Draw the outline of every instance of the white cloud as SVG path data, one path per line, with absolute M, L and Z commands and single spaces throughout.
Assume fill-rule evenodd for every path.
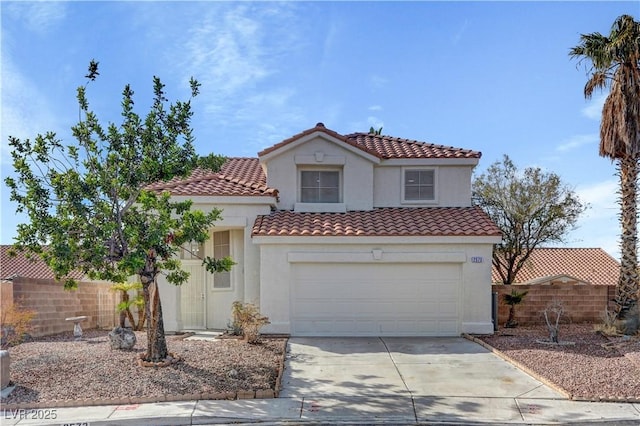
M 576 191 L 580 199 L 588 203 L 592 207 L 587 211 L 587 215 L 593 218 L 610 216 L 612 212 L 616 212 L 618 208 L 617 204 L 619 184 L 616 180 L 608 180 L 584 186 L 577 186 Z
M 602 114 L 602 110 L 607 94 L 603 92 L 602 94 L 595 96 L 590 100 L 588 105 L 581 110 L 582 114 L 588 118 L 593 120 L 600 121 Z
M 373 105 L 367 108 L 369 109 L 367 110 L 372 111 L 379 111 L 383 110 L 383 107 L 380 105 Z
M 564 141 L 559 145 L 556 148 L 557 151 L 565 152 L 587 145 L 597 144 L 599 141 L 599 136 L 596 134 L 586 134 L 582 135 L 575 135 Z
M 260 43 L 264 31 L 259 22 L 246 15 L 246 7 L 240 7 L 226 12 L 221 22 L 216 15 L 205 16 L 202 22 L 194 26 L 186 46 L 186 62 L 190 64 L 190 70 L 200 70 L 201 80 L 207 87 L 214 88 L 221 95 L 229 95 L 267 76 L 270 72 L 265 59 L 266 52 L 261 47 Z
M 59 1 L 32 1 L 28 2 L 11 2 L 6 7 L 6 12 L 14 19 L 23 22 L 27 29 L 37 33 L 44 34 L 50 29 L 64 19 L 66 15 L 67 3 Z
M 46 98 L 14 65 L 9 54 L 5 52 L 2 56 L 1 101 L 2 106 L 1 117 L 2 124 L 0 134 L 0 162 L 3 166 L 10 163 L 10 150 L 8 144 L 8 136 L 20 138 L 33 138 L 39 133 L 43 133 L 54 128 L 55 119 L 51 113 L 52 110 Z
M 377 89 L 383 87 L 388 83 L 388 79 L 379 75 L 374 74 L 369 77 L 369 82 L 372 87 Z
M 453 45 L 457 45 L 460 40 L 465 32 L 467 28 L 469 23 L 468 19 L 465 19 L 462 25 L 458 31 L 453 35 L 452 39 L 452 43 Z
M 613 179 L 577 187 L 576 191 L 581 200 L 590 206 L 580 218 L 576 229 L 568 236 L 568 244 L 572 246 L 585 247 L 600 247 L 606 251 L 615 258 L 619 258 L 619 237 L 620 233 L 618 219 L 619 208 L 618 201 L 618 193 L 619 183 L 614 179 Z
M 271 125 L 288 130 L 291 118 L 300 119 L 300 110 L 295 101 L 296 91 L 288 83 L 278 79 L 288 65 L 282 58 L 299 51 L 304 41 L 299 24 L 300 20 L 293 16 L 297 6 L 287 3 L 265 3 L 255 4 L 231 2 L 227 3 L 207 2 L 206 7 L 201 7 L 190 28 L 176 44 L 180 48 L 170 52 L 170 59 L 176 62 L 183 75 L 179 77 L 180 81 L 187 81 L 192 74 L 202 85 L 198 103 L 203 107 L 209 122 L 229 129 L 250 126 L 262 129 L 256 131 L 265 133 L 256 136 L 272 139 Z

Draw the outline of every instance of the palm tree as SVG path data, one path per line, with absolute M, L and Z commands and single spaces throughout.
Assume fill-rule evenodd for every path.
M 600 128 L 600 139 L 599 154 L 617 163 L 621 186 L 620 194 L 621 214 L 621 267 L 614 300 L 616 316 L 624 328 L 634 324 L 635 330 L 625 330 L 635 332 L 638 328 L 638 302 L 637 217 L 637 196 L 640 153 L 640 23 L 628 15 L 622 15 L 615 20 L 608 37 L 596 32 L 581 35 L 579 45 L 570 49 L 570 57 L 579 59 L 579 63 L 586 60 L 592 65 L 587 69 L 589 78 L 584 89 L 585 98 L 591 98 L 595 90 L 609 88 L 610 92 L 604 103 Z
M 528 293 L 528 291 L 517 292 L 515 289 L 512 289 L 511 294 L 503 294 L 503 300 L 506 304 L 510 306 L 509 315 L 505 327 L 512 328 L 517 327 L 518 323 L 515 319 L 515 307 L 520 304 Z

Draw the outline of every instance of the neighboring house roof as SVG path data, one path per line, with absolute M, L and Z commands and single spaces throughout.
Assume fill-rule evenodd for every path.
M 36 255 L 29 257 L 23 252 L 15 251 L 12 245 L 0 245 L 0 279 L 4 280 L 13 279 L 17 277 L 39 279 L 54 279 L 55 277 L 53 272 L 45 263 L 41 258 Z M 81 279 L 83 274 L 77 271 L 70 274 L 70 278 Z
M 541 284 L 546 285 L 557 284 L 557 283 L 578 285 L 591 284 L 583 280 L 566 274 L 558 274 L 556 275 L 539 277 L 528 281 L 521 284 L 534 285 Z
M 429 208 L 379 208 L 369 211 L 353 211 L 342 213 L 306 213 L 287 211 L 276 211 L 268 215 L 258 216 L 255 222 L 252 233 L 253 236 L 501 236 L 500 230 L 479 207 L 431 207 Z
M 170 191 L 172 195 L 193 196 L 205 196 L 209 195 L 220 196 L 277 196 L 277 190 L 266 186 L 266 177 L 257 158 L 247 158 L 229 157 L 218 172 L 200 169 L 196 169 L 188 178 L 175 178 L 165 182 L 159 182 L 149 185 L 146 189 L 160 191 Z
M 325 127 L 323 123 L 318 123 L 314 128 L 308 129 L 259 152 L 259 157 L 268 154 L 315 132 L 320 132 L 382 159 L 421 158 L 481 158 L 481 153 L 477 151 L 433 144 L 395 137 L 362 133 L 354 133 L 347 135 L 342 135 Z
M 536 248 L 532 252 L 527 262 L 516 276 L 514 283 L 528 284 L 544 277 L 548 278 L 558 275 L 567 275 L 592 284 L 601 285 L 616 285 L 618 278 L 620 265 L 616 260 L 603 250 L 599 248 Z M 498 283 L 502 281 L 494 265 L 492 272 L 492 281 Z

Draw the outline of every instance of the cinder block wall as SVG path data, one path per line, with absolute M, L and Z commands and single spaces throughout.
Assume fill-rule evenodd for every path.
M 119 298 L 118 294 L 109 290 L 111 285 L 107 283 L 79 282 L 77 291 L 64 291 L 63 284 L 52 280 L 38 280 L 23 278 L 16 278 L 9 284 L 12 288 L 12 300 L 25 308 L 37 312 L 32 322 L 33 330 L 31 335 L 37 337 L 73 330 L 73 323 L 64 320 L 65 318 L 77 316 L 88 316 L 87 320 L 81 323 L 82 328 L 111 328 L 117 324 L 117 317 L 116 308 Z M 5 293 L 9 295 L 9 289 L 5 290 L 6 283 L 2 283 L 2 304 L 6 304 Z
M 4 308 L 6 306 L 10 306 L 13 301 L 13 283 L 10 281 L 0 281 L 0 307 Z
M 503 327 L 507 320 L 510 306 L 503 302 L 502 295 L 510 293 L 514 289 L 519 292 L 525 291 L 529 292 L 521 304 L 516 306 L 516 319 L 520 325 L 532 325 L 545 324 L 543 313 L 548 304 L 556 299 L 563 302 L 565 310 L 564 319 L 573 323 L 602 323 L 602 315 L 609 302 L 614 297 L 615 286 L 592 285 L 555 284 L 553 285 L 492 285 L 492 292 L 498 292 L 498 327 Z

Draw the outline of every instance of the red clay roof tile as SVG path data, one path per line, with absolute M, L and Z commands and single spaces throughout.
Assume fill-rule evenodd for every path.
M 514 283 L 524 283 L 539 278 L 560 275 L 568 275 L 596 285 L 616 285 L 618 278 L 620 265 L 616 260 L 603 250 L 599 248 L 535 248 L 531 254 L 527 262 L 517 275 Z M 492 272 L 492 282 L 497 283 L 502 282 L 494 265 Z
M 10 279 L 16 277 L 39 279 L 54 279 L 54 273 L 46 264 L 43 260 L 35 255 L 30 258 L 23 252 L 12 250 L 13 245 L 0 245 L 0 279 Z M 70 274 L 70 278 L 81 279 L 83 276 L 82 272 L 76 271 Z
M 277 196 L 277 190 L 266 186 L 266 177 L 257 158 L 228 158 L 219 171 L 214 172 L 197 168 L 188 178 L 175 178 L 166 182 L 159 182 L 149 185 L 147 189 L 159 191 L 170 191 L 172 195 L 195 196 Z
M 347 135 L 342 135 L 325 127 L 323 123 L 318 123 L 314 128 L 308 129 L 259 152 L 257 156 L 263 156 L 315 132 L 321 132 L 382 159 L 419 158 L 481 158 L 481 153 L 477 151 L 427 143 L 413 140 L 399 138 L 390 136 L 376 135 L 365 133 L 354 133 Z
M 371 211 L 354 211 L 343 213 L 309 213 L 286 211 L 278 211 L 256 218 L 252 232 L 252 236 L 500 236 L 501 234 L 497 227 L 479 207 L 459 208 L 434 208 L 378 208 Z

